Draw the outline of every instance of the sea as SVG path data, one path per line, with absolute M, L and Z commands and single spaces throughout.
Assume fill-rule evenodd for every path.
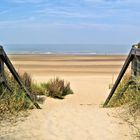
M 117 44 L 5 44 L 3 46 L 5 50 L 8 54 L 64 54 L 81 55 L 123 55 L 128 54 L 131 48 L 131 45 Z

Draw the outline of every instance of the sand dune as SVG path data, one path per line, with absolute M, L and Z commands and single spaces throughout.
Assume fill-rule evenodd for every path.
M 48 98 L 45 103 L 42 107 L 42 110 L 35 110 L 31 111 L 31 115 L 23 122 L 17 122 L 16 126 L 7 127 L 1 128 L 1 133 L 0 139 L 20 140 L 119 140 L 129 140 L 134 139 L 130 137 L 131 131 L 126 123 L 121 120 L 120 118 L 116 118 L 116 111 L 113 109 L 109 109 L 101 108 L 101 105 L 105 100 L 108 95 L 109 91 L 109 84 L 114 82 L 118 72 L 121 68 L 124 61 L 125 56 L 87 56 L 62 56 L 34 55 L 18 55 L 16 56 L 11 56 L 12 62 L 16 66 L 17 70 L 24 72 L 26 70 L 30 73 L 36 82 L 41 82 L 48 81 L 50 78 L 59 77 L 66 80 L 66 81 L 70 81 L 72 89 L 74 90 L 74 94 L 68 96 L 63 100 L 59 100 Z

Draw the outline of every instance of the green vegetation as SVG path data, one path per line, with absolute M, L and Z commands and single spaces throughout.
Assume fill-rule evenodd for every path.
M 64 97 L 65 96 L 69 94 L 73 94 L 73 92 L 70 87 L 70 83 L 65 83 L 64 80 L 60 80 L 59 78 L 56 78 L 51 80 L 47 83 L 41 84 L 42 88 L 44 88 L 46 93 L 47 93 L 48 96 L 55 98 L 63 99 Z
M 0 119 L 3 119 L 8 118 L 9 115 L 14 115 L 18 113 L 20 111 L 25 111 L 25 110 L 34 108 L 34 106 L 32 102 L 30 100 L 26 95 L 26 94 L 19 86 L 12 76 L 7 72 L 6 73 L 7 80 L 9 85 L 12 90 L 12 92 L 10 91 L 2 85 L 1 84 L 0 91 Z M 29 75 L 25 73 L 26 74 L 21 75 L 21 78 L 24 83 L 28 80 L 29 80 L 29 78 L 31 79 Z M 27 87 L 29 87 L 32 82 L 30 79 L 30 83 L 26 84 Z
M 130 75 L 126 75 L 121 82 L 118 87 L 111 100 L 110 101 L 108 106 L 111 107 L 117 107 L 121 106 L 120 111 L 117 111 L 117 115 L 119 115 L 123 121 L 125 121 L 129 126 L 132 130 L 132 135 L 134 139 L 140 138 L 140 128 L 139 124 L 140 120 L 140 77 L 131 77 Z
M 110 101 L 108 106 L 111 107 L 116 107 L 126 104 L 128 104 L 132 106 L 135 112 L 136 111 L 140 108 L 140 77 L 130 77 L 130 75 L 125 75 L 125 76 L 119 85 L 111 100 Z M 127 90 L 124 90 L 126 86 L 127 88 L 128 83 L 130 83 L 128 87 L 128 88 L 125 89 Z
M 4 119 L 9 117 L 9 115 L 13 115 L 17 114 L 22 111 L 25 111 L 29 109 L 33 109 L 34 108 L 34 104 L 31 101 L 26 95 L 26 94 L 19 86 L 13 77 L 7 72 L 6 73 L 7 80 L 9 85 L 12 90 L 12 92 L 11 92 L 7 89 L 1 85 L 0 88 L 0 120 Z M 38 101 L 37 96 L 38 95 L 43 95 L 55 98 L 58 98 L 63 99 L 65 95 L 71 94 L 73 93 L 71 89 L 70 88 L 70 83 L 65 83 L 64 80 L 61 80 L 58 78 L 48 81 L 50 82 L 39 84 L 35 84 L 31 78 L 31 77 L 29 74 L 25 73 L 21 75 L 20 76 L 20 77 L 23 82 L 30 92 L 32 96 L 35 101 Z

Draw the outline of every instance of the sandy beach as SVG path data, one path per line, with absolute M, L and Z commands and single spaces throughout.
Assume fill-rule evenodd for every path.
M 64 100 L 60 100 L 49 98 L 47 98 L 45 102 L 42 106 L 42 110 L 32 110 L 31 115 L 22 121 L 20 121 L 13 125 L 9 126 L 3 126 L 0 130 L 0 139 L 9 140 L 71 140 L 129 140 L 134 139 L 130 136 L 132 132 L 127 123 L 122 121 L 122 119 L 116 116 L 116 110 L 109 108 L 102 108 L 101 106 L 105 100 L 109 93 L 109 84 L 114 83 L 118 73 L 123 65 L 126 56 L 87 56 L 65 55 L 10 55 L 10 58 L 13 64 L 16 68 L 18 72 L 26 72 L 30 73 L 35 82 L 39 83 L 47 81 L 51 78 L 58 77 L 65 80 L 70 82 L 74 93 L 73 95 L 68 95 Z

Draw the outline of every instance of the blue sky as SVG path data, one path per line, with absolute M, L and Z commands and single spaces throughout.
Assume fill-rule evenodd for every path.
M 140 41 L 140 0 L 1 0 L 0 7 L 0 44 L 13 43 L 48 43 L 73 44 L 75 43 L 86 44 L 132 44 Z

